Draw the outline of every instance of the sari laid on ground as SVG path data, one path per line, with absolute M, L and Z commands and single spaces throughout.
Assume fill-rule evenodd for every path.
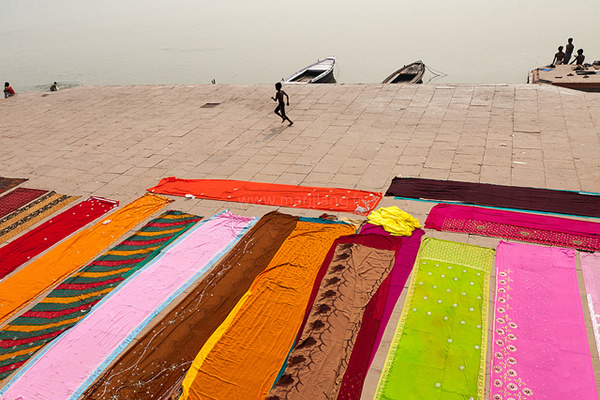
M 483 399 L 487 340 L 487 316 L 490 272 L 494 255 L 493 249 L 429 238 L 425 238 L 416 261 L 403 311 L 381 375 L 375 399 L 397 399 L 441 399 L 448 398 Z
M 283 243 L 295 228 L 299 218 L 277 212 L 271 212 L 262 217 L 229 252 L 190 292 L 185 298 L 154 325 L 151 330 L 136 340 L 134 345 L 128 348 L 111 367 L 107 369 L 83 395 L 81 399 L 109 400 L 115 398 L 122 399 L 153 400 L 167 398 L 179 385 L 190 365 L 207 340 L 224 320 L 251 285 L 255 277 L 265 269 Z
M 169 195 L 186 196 L 216 200 L 268 205 L 296 208 L 304 208 L 353 213 L 366 215 L 377 206 L 382 197 L 380 193 L 349 189 L 327 188 L 242 181 L 222 179 L 181 179 L 173 177 L 169 177 L 161 180 L 157 186 L 147 189 L 149 192 Z
M 264 399 L 274 382 L 298 333 L 314 283 L 315 278 L 331 245 L 340 236 L 351 234 L 356 230 L 354 226 L 342 224 L 326 224 L 300 221 L 264 271 L 258 275 L 244 296 L 199 352 L 183 382 L 183 392 L 181 399 L 195 399 L 208 398 L 237 400 Z
M 0 325 L 30 303 L 35 298 L 80 268 L 138 224 L 168 204 L 170 200 L 160 196 L 152 195 L 145 195 L 126 206 L 109 215 L 89 228 L 79 232 L 64 240 L 42 256 L 38 258 L 14 274 L 0 281 Z
M 159 254 L 163 248 L 197 222 L 200 218 L 192 215 L 174 211 L 169 211 L 151 221 L 134 234 L 93 261 L 77 273 L 59 285 L 42 299 L 32 308 L 9 323 L 0 330 L 0 382 L 33 356 L 38 351 L 65 331 L 73 326 L 90 312 L 91 308 L 118 286 L 129 276 L 142 267 Z
M 422 199 L 456 202 L 486 206 L 506 208 L 595 217 L 600 217 L 600 194 L 596 193 L 577 192 L 525 187 L 510 186 L 468 182 L 451 181 L 417 178 L 403 178 L 395 177 L 385 195 L 403 198 Z
M 598 399 L 581 300 L 578 287 L 575 254 L 574 250 L 516 243 L 500 242 L 497 250 L 496 273 L 496 294 L 494 305 L 492 349 L 489 398 L 493 400 L 505 400 L 511 398 L 581 399 Z
M 426 220 L 425 227 L 429 229 L 482 235 L 557 246 L 588 250 L 600 250 L 600 224 L 598 223 L 551 216 L 469 206 L 440 204 L 433 207 Z
M 336 399 L 359 333 L 364 312 L 368 303 L 392 270 L 397 252 L 402 242 L 399 238 L 381 235 L 368 234 L 341 237 L 335 241 L 323 266 L 324 274 L 317 282 L 312 297 L 312 306 L 307 310 L 305 322 L 298 343 L 291 351 L 287 359 L 286 368 L 269 393 L 267 400 L 319 398 Z
M 0 393 L 9 398 L 25 397 L 53 400 L 62 399 L 77 399 L 82 393 L 156 315 L 208 270 L 246 231 L 256 220 L 223 212 L 199 223 L 188 231 L 145 267 L 138 271 L 97 305 L 85 318 L 43 350 L 14 377 Z
M 118 202 L 101 198 L 91 197 L 61 213 L 11 242 L 0 248 L 0 279 L 11 273 L 22 265 L 51 247 L 76 231 L 118 206 Z

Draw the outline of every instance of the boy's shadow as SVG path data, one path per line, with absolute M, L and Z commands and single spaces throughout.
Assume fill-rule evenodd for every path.
M 282 126 L 275 128 L 271 128 L 271 133 L 267 135 L 265 135 L 264 140 L 268 140 L 270 139 L 276 135 L 281 134 L 284 130 L 288 128 L 288 126 Z

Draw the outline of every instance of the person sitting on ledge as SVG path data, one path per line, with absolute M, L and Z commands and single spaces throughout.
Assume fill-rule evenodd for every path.
M 583 65 L 585 58 L 585 57 L 583 54 L 583 49 L 578 49 L 577 51 L 577 55 L 574 59 L 570 64 L 577 63 L 575 64 L 579 66 Z
M 4 89 L 4 97 L 7 98 L 15 95 L 16 94 L 14 90 L 10 85 L 9 82 L 5 82 Z

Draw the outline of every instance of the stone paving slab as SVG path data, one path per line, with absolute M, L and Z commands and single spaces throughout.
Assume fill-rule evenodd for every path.
M 81 196 L 96 195 L 117 199 L 124 205 L 138 197 L 164 177 L 195 178 L 221 178 L 316 186 L 331 186 L 384 192 L 394 176 L 446 179 L 520 186 L 600 192 L 600 95 L 545 85 L 384 85 L 338 84 L 334 85 L 291 85 L 284 88 L 291 98 L 288 113 L 295 125 L 289 127 L 273 114 L 273 85 L 118 86 L 82 87 L 51 93 L 25 93 L 0 101 L 0 176 L 29 177 L 28 186 Z M 276 207 L 179 198 L 168 207 L 207 216 L 225 209 L 247 216 L 260 216 Z M 371 398 L 404 300 L 400 299 L 364 388 L 363 398 Z M 380 206 L 397 205 L 424 222 L 433 203 L 385 198 Z M 494 247 L 498 240 L 470 235 L 428 232 L 430 236 Z M 593 339 L 589 340 L 597 379 L 600 383 L 600 363 Z M 315 218 L 321 211 L 280 208 L 284 212 Z M 590 339 L 592 334 L 590 316 L 585 308 Z M 584 301 L 583 282 L 579 280 Z

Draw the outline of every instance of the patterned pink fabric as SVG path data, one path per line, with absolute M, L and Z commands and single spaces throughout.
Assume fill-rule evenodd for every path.
M 489 393 L 492 400 L 526 399 L 598 399 L 576 274 L 575 254 L 574 250 L 505 242 L 501 241 L 497 249 L 496 270 L 496 297 L 494 303 L 491 380 Z
M 516 240 L 586 250 L 600 250 L 600 224 L 592 222 L 542 215 L 469 206 L 439 204 L 432 208 L 425 223 L 425 228 L 443 231 L 461 232 Z
M 580 256 L 587 300 L 593 327 L 597 350 L 600 354 L 600 274 L 600 253 L 581 253 Z

